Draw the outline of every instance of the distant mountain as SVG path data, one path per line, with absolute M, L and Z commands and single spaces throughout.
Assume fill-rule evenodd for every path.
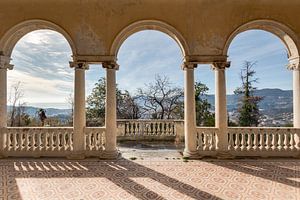
M 260 103 L 259 106 L 262 114 L 270 115 L 272 116 L 284 113 L 293 113 L 293 90 L 269 89 L 256 90 L 255 95 L 263 97 L 263 99 Z M 45 108 L 47 116 L 51 117 L 52 116 L 58 116 L 59 118 L 63 118 L 71 115 L 71 109 L 46 108 Z M 238 108 L 239 95 L 231 94 L 233 95 L 227 95 L 227 106 L 228 112 L 236 111 Z M 25 106 L 25 113 L 29 114 L 32 117 L 37 117 L 37 112 L 40 108 L 29 106 Z M 214 95 L 205 95 L 204 97 L 210 102 L 214 110 L 215 99 Z M 11 106 L 8 106 L 8 112 L 11 108 Z
M 259 107 L 261 111 L 262 114 L 266 114 L 271 115 L 283 113 L 292 113 L 293 111 L 293 90 L 269 89 L 256 90 L 255 95 L 263 97 L 263 100 L 259 103 Z M 227 108 L 229 112 L 236 110 L 237 110 L 238 106 L 238 102 L 240 97 L 241 96 L 233 94 L 231 95 L 227 95 Z M 205 98 L 214 106 L 215 99 L 214 95 L 207 95 Z
M 46 115 L 49 117 L 54 116 L 58 116 L 62 117 L 63 116 L 67 116 L 71 115 L 71 109 L 65 109 L 49 108 L 44 108 L 46 111 Z M 32 117 L 37 117 L 37 113 L 40 108 L 29 106 L 25 106 L 25 113 L 26 113 Z M 8 113 L 11 109 L 11 106 L 8 106 Z

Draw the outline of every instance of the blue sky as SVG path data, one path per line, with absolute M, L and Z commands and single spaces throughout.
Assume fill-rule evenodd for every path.
M 38 30 L 30 33 L 24 36 L 17 44 L 14 49 L 12 56 L 12 62 L 15 66 L 14 70 L 8 72 L 8 90 L 10 95 L 11 86 L 21 80 L 24 93 L 23 101 L 29 105 L 51 107 L 67 107 L 66 100 L 67 96 L 73 91 L 73 80 L 74 70 L 69 68 L 68 62 L 71 60 L 71 50 L 67 42 L 63 36 L 56 32 L 48 30 Z M 165 34 L 157 31 L 141 31 L 130 36 L 122 45 L 118 54 L 118 62 L 121 68 L 117 73 L 117 81 L 119 88 L 128 90 L 135 94 L 136 88 L 143 87 L 145 84 L 153 81 L 156 74 L 168 76 L 171 82 L 176 86 L 183 87 L 183 73 L 180 67 L 182 62 L 182 57 L 180 49 L 176 42 L 171 38 Z M 284 46 L 277 37 L 267 32 L 254 30 L 245 32 L 238 35 L 233 41 L 229 50 L 229 59 L 232 63 L 231 67 L 227 71 L 227 93 L 231 94 L 240 83 L 239 74 L 242 65 L 245 60 L 258 62 L 255 68 L 259 79 L 258 88 L 271 88 L 292 89 L 292 73 L 286 69 L 287 59 L 287 55 Z M 198 65 L 195 75 L 196 80 L 205 83 L 210 89 L 210 93 L 214 93 L 214 74 L 209 65 Z M 96 81 L 105 75 L 105 70 L 99 65 L 91 65 L 86 74 L 86 91 L 87 95 L 90 93 Z

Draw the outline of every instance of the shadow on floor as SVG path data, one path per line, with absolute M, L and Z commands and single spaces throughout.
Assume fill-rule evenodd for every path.
M 7 194 L 16 195 L 12 199 L 19 199 L 20 195 L 16 179 L 23 178 L 74 178 L 72 177 L 81 178 L 105 178 L 126 191 L 130 194 L 139 199 L 147 200 L 152 199 L 165 199 L 154 191 L 149 189 L 143 185 L 133 180 L 133 178 L 149 178 L 154 181 L 156 181 L 163 185 L 191 198 L 198 199 L 211 199 L 220 200 L 221 198 L 209 193 L 203 191 L 188 184 L 184 183 L 177 179 L 170 177 L 165 174 L 126 159 L 122 159 L 114 161 L 102 161 L 97 160 L 89 161 L 78 161 L 56 160 L 17 160 L 7 161 L 6 171 L 7 175 L 6 189 L 11 191 L 6 191 Z
M 287 159 L 267 160 L 263 160 L 257 159 L 255 160 L 234 160 L 230 161 L 226 160 L 220 161 L 216 160 L 206 161 L 212 164 L 240 172 L 246 174 L 277 182 L 283 184 L 297 188 L 300 188 L 300 182 L 291 179 L 300 178 L 300 160 L 293 160 L 291 161 Z

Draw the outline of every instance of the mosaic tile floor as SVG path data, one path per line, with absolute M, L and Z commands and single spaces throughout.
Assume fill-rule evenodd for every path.
M 110 161 L 91 159 L 77 161 L 60 159 L 10 159 L 0 160 L 0 186 L 0 199 L 48 200 L 55 200 L 72 199 L 76 200 L 101 199 L 115 200 L 120 199 L 176 199 L 180 200 L 187 199 L 258 199 L 274 199 L 291 200 L 300 199 L 300 160 L 292 159 L 242 160 L 200 160 L 184 162 L 175 151 L 163 151 L 149 153 L 145 150 L 139 153 L 136 151 L 124 153 L 124 157 L 118 160 Z

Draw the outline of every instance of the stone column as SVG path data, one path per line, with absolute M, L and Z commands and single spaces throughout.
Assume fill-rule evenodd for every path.
M 3 134 L 4 134 L 1 130 L 2 129 L 7 127 L 7 70 L 11 70 L 13 69 L 13 65 L 10 64 L 10 57 L 4 56 L 0 56 L 0 100 L 0 142 L 1 140 L 0 147 L 0 157 L 3 157 L 2 153 L 5 142 L 6 144 L 6 139 Z
M 289 62 L 288 69 L 293 71 L 293 124 L 294 128 L 300 128 L 300 58 L 295 58 L 297 59 L 290 59 Z M 296 134 L 295 136 L 296 148 L 300 149 L 300 136 Z
M 85 97 L 85 72 L 89 67 L 87 63 L 85 62 L 70 62 L 70 67 L 75 69 L 74 90 L 74 106 L 73 127 L 74 127 L 73 142 L 74 153 L 70 156 L 70 158 L 77 159 L 82 159 L 86 156 L 84 155 L 85 135 L 84 130 L 86 126 Z
M 105 146 L 105 157 L 110 158 L 116 158 L 118 155 L 117 146 L 116 148 L 117 138 L 117 114 L 116 93 L 116 70 L 118 70 L 119 65 L 115 62 L 114 61 L 110 62 L 106 62 L 102 63 L 103 68 L 107 69 L 106 70 L 106 91 L 105 112 L 105 141 L 106 139 Z
M 182 66 L 182 67 L 184 71 L 184 122 L 185 142 L 185 146 L 184 153 L 183 153 L 185 157 L 193 158 L 198 157 L 197 146 L 196 120 L 195 99 L 195 87 L 194 74 L 194 70 L 197 66 L 197 64 L 185 62 Z
M 218 128 L 218 131 L 216 139 L 216 150 L 218 151 L 217 156 L 219 157 L 223 157 L 228 156 L 228 122 L 227 117 L 228 119 L 227 113 L 226 92 L 226 85 L 225 70 L 230 66 L 230 62 L 215 62 L 212 64 L 212 68 L 215 72 L 215 127 Z

